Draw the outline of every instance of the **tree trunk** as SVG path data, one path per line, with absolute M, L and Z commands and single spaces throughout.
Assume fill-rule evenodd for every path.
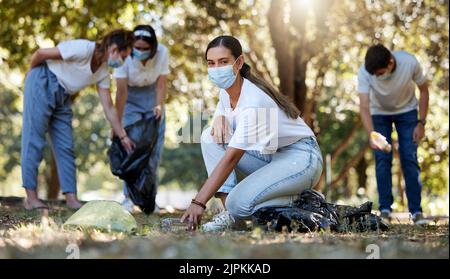
M 368 179 L 366 172 L 368 165 L 365 156 L 363 156 L 360 161 L 355 168 L 357 173 L 358 179 L 358 187 L 361 188 L 367 189 L 367 177 Z
M 343 179 L 344 187 L 344 197 L 346 198 L 350 198 L 352 195 L 352 188 L 349 182 L 349 177 L 347 176 Z
M 295 100 L 294 91 L 294 59 L 290 45 L 291 45 L 289 30 L 283 21 L 284 17 L 283 12 L 284 12 L 284 8 L 287 2 L 283 0 L 272 0 L 271 3 L 268 14 L 268 24 L 276 58 L 278 63 L 278 75 L 280 80 L 280 84 L 279 86 L 281 93 L 289 97 L 293 101 Z
M 317 74 L 315 78 L 315 85 L 310 95 L 310 98 L 306 100 L 305 106 L 303 108 L 302 112 L 303 120 L 308 124 L 318 138 L 320 135 L 320 128 L 316 120 L 316 110 L 319 96 L 322 91 L 324 78 L 326 71 L 327 67 L 328 67 L 326 58 L 323 56 L 318 64 L 319 69 Z
M 307 89 L 306 83 L 307 61 L 302 61 L 301 54 L 299 51 L 296 61 L 299 61 L 295 66 L 295 79 L 294 94 L 295 98 L 294 99 L 294 103 L 301 112 L 301 116 L 305 119 L 313 119 L 307 115 L 304 114 L 306 103 L 308 90 Z M 312 123 L 305 123 L 309 126 L 312 127 Z M 312 121 L 307 121 L 310 122 Z
M 56 161 L 54 156 L 53 151 L 51 151 L 50 166 L 48 173 L 46 177 L 47 187 L 47 199 L 57 199 L 59 194 L 60 186 L 57 171 Z
M 279 88 L 282 93 L 290 98 L 291 100 L 301 112 L 301 116 L 310 127 L 314 130 L 314 116 L 316 103 L 315 96 L 310 100 L 308 98 L 309 91 L 306 82 L 308 64 L 311 59 L 319 54 L 321 49 L 328 39 L 328 29 L 325 23 L 334 0 L 318 0 L 311 4 L 315 15 L 315 27 L 317 31 L 314 39 L 309 39 L 305 36 L 308 13 L 308 8 L 304 4 L 297 0 L 272 0 L 270 6 L 268 14 L 268 24 L 275 53 L 278 64 Z M 290 8 L 290 22 L 284 22 L 286 6 Z M 327 64 L 326 57 L 324 57 L 321 64 Z M 318 75 L 324 75 L 321 70 Z M 315 91 L 314 95 L 319 95 Z

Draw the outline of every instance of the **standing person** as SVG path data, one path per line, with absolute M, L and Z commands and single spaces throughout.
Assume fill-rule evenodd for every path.
M 266 82 L 252 74 L 249 65 L 245 63 L 240 42 L 232 36 L 219 36 L 208 44 L 205 55 L 207 62 L 209 79 L 221 89 L 212 127 L 204 130 L 201 137 L 202 152 L 208 174 L 208 178 L 182 217 L 182 221 L 188 221 L 194 230 L 199 225 L 207 203 L 213 196 L 220 198 L 226 209 L 201 227 L 205 231 L 216 231 L 239 225 L 259 209 L 266 206 L 290 206 L 303 189 L 312 188 L 319 180 L 322 170 L 322 156 L 314 134 L 302 119 L 296 106 Z M 247 177 L 238 184 L 235 169 L 242 171 Z
M 119 29 L 105 35 L 100 43 L 82 39 L 65 41 L 59 43 L 56 47 L 39 49 L 32 55 L 30 69 L 25 80 L 22 136 L 21 143 L 21 162 L 23 186 L 26 191 L 25 209 L 48 208 L 42 201 L 38 199 L 37 186 L 38 167 L 43 157 L 43 149 L 46 143 L 45 135 L 48 131 L 51 141 L 51 146 L 55 155 L 61 189 L 66 199 L 66 205 L 70 208 L 78 208 L 82 206 L 77 198 L 76 171 L 72 127 L 71 95 L 90 85 L 96 84 L 99 97 L 106 116 L 116 134 L 119 135 L 124 148 L 130 153 L 134 147 L 134 143 L 130 140 L 121 124 L 110 95 L 110 85 L 108 67 L 119 67 L 130 53 L 134 40 L 133 32 Z
M 391 135 L 393 123 L 395 125 L 398 136 L 400 159 L 406 186 L 406 192 L 409 210 L 415 223 L 420 224 L 427 223 L 422 214 L 421 199 L 421 187 L 420 170 L 417 157 L 417 150 L 420 140 L 424 137 L 429 98 L 428 84 L 421 67 L 415 56 L 405 51 L 392 51 L 380 44 L 369 47 L 365 57 L 365 62 L 358 71 L 358 91 L 360 98 L 360 112 L 363 123 L 368 133 L 375 131 L 383 135 L 388 143 L 392 143 Z M 393 201 L 392 190 L 392 151 L 384 152 L 370 136 L 370 146 L 374 150 L 376 163 L 376 175 L 379 197 L 379 208 L 383 219 L 390 221 Z M 417 84 L 420 92 L 420 99 L 419 104 L 415 95 L 415 88 Z M 417 108 L 419 106 L 419 119 Z
M 149 166 L 155 175 L 155 187 L 157 187 L 158 178 L 157 174 L 162 151 L 164 144 L 165 122 L 165 107 L 167 75 L 169 74 L 169 56 L 167 48 L 162 44 L 158 42 L 154 29 L 149 25 L 137 25 L 134 30 L 135 41 L 131 56 L 127 57 L 123 66 L 115 69 L 114 74 L 117 84 L 116 105 L 118 113 L 124 127 L 132 124 L 142 119 L 147 119 L 153 117 L 160 119 L 156 146 L 149 162 Z M 128 211 L 133 212 L 134 205 L 128 195 L 125 182 L 123 188 L 125 197 L 122 204 Z

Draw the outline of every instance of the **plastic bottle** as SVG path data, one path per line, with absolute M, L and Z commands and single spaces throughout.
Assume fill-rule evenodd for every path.
M 162 219 L 161 220 L 161 227 L 162 231 L 169 232 L 184 231 L 188 231 L 188 223 L 184 223 L 180 221 L 180 218 L 164 218 Z
M 391 144 L 388 143 L 385 137 L 381 134 L 377 132 L 373 131 L 374 132 L 371 132 L 370 136 L 373 142 L 385 152 L 387 153 L 391 152 L 392 148 Z

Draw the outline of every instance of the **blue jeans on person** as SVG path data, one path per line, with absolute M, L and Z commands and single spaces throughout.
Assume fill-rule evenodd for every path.
M 273 154 L 262 154 L 257 151 L 246 151 L 235 168 L 247 176 L 238 183 L 235 169 L 216 193 L 227 193 L 226 207 L 230 215 L 238 219 L 247 219 L 260 208 L 268 206 L 290 206 L 303 190 L 312 188 L 318 181 L 321 175 L 323 162 L 320 150 L 314 137 L 309 137 L 300 140 L 288 146 L 280 148 Z M 215 167 L 225 154 L 227 145 L 221 145 L 214 142 L 211 133 L 211 126 L 203 131 L 201 138 L 201 148 L 208 175 L 212 173 Z
M 126 101 L 124 113 L 122 122 L 124 127 L 131 125 L 142 119 L 146 119 L 154 117 L 153 109 L 156 105 L 156 83 L 149 86 L 138 87 L 128 86 L 128 96 Z M 164 137 L 166 124 L 165 121 L 165 111 L 163 111 L 159 124 L 157 142 L 149 161 L 149 166 L 155 175 L 155 186 L 158 187 L 158 169 L 164 144 Z M 123 192 L 125 196 L 128 196 L 128 192 L 125 181 L 123 187 Z
M 391 136 L 394 123 L 398 136 L 399 150 L 401 166 L 405 180 L 409 211 L 413 214 L 418 212 L 422 212 L 421 203 L 421 192 L 422 186 L 420 176 L 420 170 L 417 157 L 417 152 L 418 146 L 413 140 L 413 132 L 418 122 L 417 113 L 417 109 L 411 111 L 394 115 L 372 115 L 374 130 L 385 136 L 388 142 L 392 145 L 392 140 Z M 376 163 L 376 175 L 379 197 L 379 207 L 380 211 L 391 211 L 391 207 L 393 203 L 392 188 L 392 175 L 391 171 L 393 155 L 392 150 L 389 154 L 381 151 L 374 151 Z
M 32 69 L 27 75 L 25 80 L 23 104 L 23 119 L 21 141 L 21 166 L 22 184 L 24 188 L 36 191 L 37 187 L 38 168 L 43 158 L 43 150 L 46 144 L 46 134 L 49 133 L 52 147 L 55 157 L 59 182 L 63 193 L 76 193 L 76 170 L 72 129 L 72 119 L 73 115 L 71 107 L 72 102 L 70 96 L 57 80 L 56 76 L 51 72 L 45 63 Z

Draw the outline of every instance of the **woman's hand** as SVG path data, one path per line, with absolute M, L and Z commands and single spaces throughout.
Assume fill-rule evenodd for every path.
M 204 210 L 201 206 L 192 203 L 188 208 L 180 220 L 182 222 L 188 222 L 190 231 L 191 230 L 196 230 L 198 226 L 199 227 L 201 223 L 201 219 L 204 212 Z
M 124 147 L 128 154 L 130 154 L 135 148 L 136 147 L 134 142 L 127 136 L 125 135 L 121 141 L 122 146 Z M 110 134 L 110 138 L 111 140 L 114 138 L 115 134 L 114 130 L 112 129 L 111 128 Z
M 162 115 L 162 109 L 163 109 L 161 105 L 158 105 L 154 107 L 153 110 L 153 111 L 155 115 L 156 119 L 160 119 Z
M 214 119 L 211 130 L 211 136 L 213 136 L 214 141 L 218 144 L 223 144 L 228 143 L 230 137 L 232 133 L 231 130 L 230 126 L 225 116 L 221 115 L 219 115 Z
M 128 154 L 132 153 L 135 148 L 136 147 L 134 142 L 127 136 L 125 136 L 121 138 L 121 143 L 123 147 L 124 147 Z

